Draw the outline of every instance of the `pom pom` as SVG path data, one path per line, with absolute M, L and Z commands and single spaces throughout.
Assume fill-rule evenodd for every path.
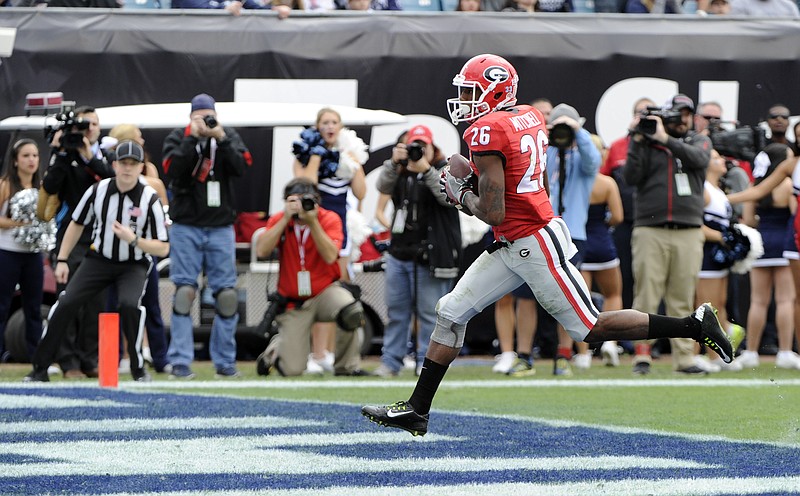
M 369 147 L 356 135 L 355 131 L 346 128 L 341 130 L 337 138 L 335 149 L 340 153 L 339 162 L 339 166 L 336 171 L 336 177 L 343 179 L 351 179 L 356 171 L 366 162 L 369 156 L 367 151 Z
M 55 247 L 56 233 L 55 221 L 42 221 L 36 217 L 36 210 L 38 202 L 38 189 L 30 188 L 17 192 L 9 201 L 9 212 L 13 221 L 26 223 L 25 225 L 13 228 L 14 241 L 32 252 L 38 252 L 51 250 Z

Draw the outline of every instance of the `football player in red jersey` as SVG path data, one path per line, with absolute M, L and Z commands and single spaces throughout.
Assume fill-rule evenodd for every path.
M 453 203 L 492 226 L 496 241 L 472 263 L 451 292 L 437 303 L 437 321 L 416 387 L 409 400 L 384 406 L 370 405 L 362 407 L 362 414 L 378 424 L 407 430 L 416 436 L 427 433 L 430 405 L 449 365 L 458 355 L 463 345 L 467 322 L 487 306 L 526 282 L 543 308 L 559 321 L 576 341 L 596 342 L 668 337 L 691 337 L 714 349 L 727 363 L 733 360 L 731 345 L 710 304 L 702 304 L 690 317 L 673 318 L 627 310 L 600 313 L 592 303 L 589 290 L 579 272 L 569 261 L 576 251 L 566 224 L 552 212 L 546 180 L 546 151 L 549 140 L 544 118 L 539 111 L 529 105 L 516 105 L 518 75 L 513 66 L 502 57 L 486 54 L 470 58 L 453 80 L 460 96 L 446 101 L 453 123 L 470 122 L 463 136 L 470 151 L 471 168 L 478 179 L 453 177 L 447 165 L 442 175 L 443 189 Z

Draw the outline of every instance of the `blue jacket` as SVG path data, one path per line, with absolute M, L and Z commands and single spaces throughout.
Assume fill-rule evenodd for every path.
M 592 140 L 589 132 L 581 128 L 576 134 L 575 141 L 577 145 L 566 151 L 566 182 L 564 186 L 564 210 L 561 215 L 566 223 L 573 239 L 586 240 L 586 224 L 591 191 L 600 166 L 601 158 L 600 153 Z M 554 211 L 558 216 L 559 198 L 559 150 L 554 146 L 549 146 L 547 150 L 547 169 L 550 193 L 550 200 Z

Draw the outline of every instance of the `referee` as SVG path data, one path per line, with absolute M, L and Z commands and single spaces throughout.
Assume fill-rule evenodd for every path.
M 69 268 L 66 262 L 86 226 L 92 228 L 92 246 L 67 287 L 51 310 L 41 341 L 32 359 L 33 369 L 25 378 L 26 382 L 49 382 L 47 370 L 55 358 L 67 326 L 84 303 L 112 284 L 116 285 L 121 326 L 127 339 L 133 380 L 146 381 L 151 378 L 144 369 L 144 360 L 141 353 L 143 330 L 140 305 L 148 272 L 152 266 L 150 254 L 163 258 L 169 254 L 168 236 L 163 208 L 156 191 L 141 179 L 144 162 L 144 151 L 140 145 L 132 141 L 122 141 L 116 148 L 117 159 L 112 163 L 117 177 L 102 180 L 87 190 L 76 207 L 59 249 L 55 272 L 56 282 L 65 283 L 69 275 Z

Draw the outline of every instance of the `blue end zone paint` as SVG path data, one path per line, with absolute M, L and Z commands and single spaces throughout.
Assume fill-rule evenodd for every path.
M 621 470 L 508 470 L 485 472 L 358 472 L 290 475 L 280 474 L 176 474 L 166 466 L 163 474 L 124 476 L 34 476 L 11 478 L 0 474 L 0 493 L 95 493 L 112 492 L 241 490 L 400 485 L 516 482 L 557 483 L 599 480 L 642 479 L 769 477 L 800 475 L 800 449 L 763 444 L 688 440 L 680 437 L 616 433 L 584 427 L 559 428 L 520 420 L 446 414 L 433 411 L 430 432 L 459 439 L 419 443 L 409 435 L 407 442 L 399 444 L 364 444 L 346 445 L 347 437 L 342 435 L 342 445 L 287 447 L 295 452 L 379 460 L 385 459 L 462 457 L 473 458 L 525 458 L 633 456 L 687 460 L 717 465 L 721 468 L 637 468 Z M 0 418 L 0 443 L 66 442 L 80 440 L 114 440 L 182 439 L 307 433 L 322 434 L 389 432 L 364 420 L 356 406 L 229 398 L 224 398 L 87 389 L 31 389 L 0 387 L 0 393 L 30 396 L 55 397 L 93 401 L 109 400 L 130 406 L 43 409 L 29 408 L 3 409 Z M 36 433 L 5 433 L 1 424 L 11 422 L 104 419 L 150 419 L 154 430 L 124 432 Z M 267 415 L 292 419 L 324 421 L 326 425 L 313 427 L 201 429 L 177 430 L 158 429 L 158 419 L 251 417 Z M 0 463 L 20 465 L 54 460 L 0 453 Z M 264 466 L 269 468 L 271 453 L 265 450 Z

